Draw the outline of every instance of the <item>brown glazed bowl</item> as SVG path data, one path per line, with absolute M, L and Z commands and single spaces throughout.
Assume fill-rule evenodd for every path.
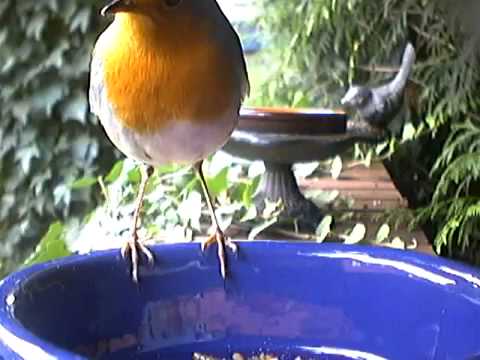
M 337 110 L 310 108 L 252 107 L 241 108 L 239 125 L 236 130 L 260 132 L 262 133 L 293 134 L 319 135 L 332 134 L 340 134 L 346 132 L 347 115 L 344 112 Z

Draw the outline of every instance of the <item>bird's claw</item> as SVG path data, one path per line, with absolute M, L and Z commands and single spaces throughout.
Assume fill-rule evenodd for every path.
M 138 277 L 139 253 L 144 255 L 147 259 L 148 264 L 151 265 L 154 263 L 154 257 L 151 251 L 139 240 L 137 235 L 135 233 L 131 240 L 127 241 L 121 250 L 122 257 L 125 259 L 130 256 L 131 264 L 132 278 L 135 283 L 138 283 Z
M 201 247 L 202 251 L 204 251 L 213 244 L 217 243 L 218 247 L 218 252 L 217 252 L 220 263 L 220 271 L 223 279 L 226 279 L 227 270 L 225 250 L 225 247 L 228 247 L 232 252 L 236 253 L 238 249 L 237 245 L 229 239 L 225 237 L 224 233 L 218 228 L 213 235 L 209 236 L 205 241 L 202 242 Z

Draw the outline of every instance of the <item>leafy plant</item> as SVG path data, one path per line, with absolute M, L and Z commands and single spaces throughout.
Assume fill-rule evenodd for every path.
M 157 167 L 148 184 L 141 218 L 141 236 L 154 242 L 167 242 L 192 241 L 199 236 L 205 236 L 209 231 L 210 217 L 205 204 L 199 180 L 190 168 L 172 165 Z M 81 222 L 71 221 L 67 226 L 66 240 L 71 250 L 80 253 L 85 253 L 93 250 L 120 247 L 131 234 L 132 217 L 136 202 L 136 194 L 140 180 L 139 172 L 135 163 L 128 159 L 117 162 L 105 178 L 98 177 L 94 185 L 90 182 L 94 179 L 89 177 L 77 180 L 74 184 L 82 184 L 87 187 L 95 187 L 104 194 L 105 201 Z M 248 177 L 248 168 L 236 164 L 220 153 L 205 163 L 207 182 L 217 205 L 217 215 L 223 229 L 227 229 L 232 224 L 245 224 L 246 228 L 252 229 L 251 237 L 258 235 L 268 224 L 273 225 L 276 221 L 276 207 L 266 206 L 272 210 L 259 214 L 253 201 L 259 181 L 259 175 Z
M 477 143 L 479 99 L 477 95 L 479 81 L 477 1 L 469 0 L 388 0 L 380 3 L 368 0 L 304 0 L 281 2 L 270 0 L 258 0 L 263 9 L 259 18 L 265 35 L 266 50 L 248 62 L 257 65 L 252 71 L 253 92 L 248 104 L 336 107 L 350 82 L 375 83 L 389 79 L 399 60 L 407 39 L 415 43 L 418 58 L 412 81 L 407 90 L 406 111 L 390 129 L 403 141 L 392 140 L 366 152 L 359 146 L 354 153 L 368 163 L 375 157 L 384 158 L 397 183 L 415 206 L 423 207 L 418 218 L 432 224 L 438 250 L 446 245 L 450 252 L 475 260 L 475 256 L 465 256 L 478 248 L 478 180 L 479 168 Z M 103 25 L 98 22 L 94 1 L 61 0 L 4 0 L 0 5 L 0 110 L 2 119 L 0 125 L 0 256 L 5 258 L 3 270 L 8 270 L 10 262 L 23 256 L 54 219 L 63 220 L 70 245 L 79 250 L 80 244 L 71 241 L 81 232 L 93 231 L 100 224 L 118 241 L 118 232 L 126 235 L 139 173 L 129 161 L 118 162 L 104 178 L 97 175 L 107 173 L 116 158 L 113 148 L 100 132 L 95 120 L 88 115 L 86 96 L 89 56 L 93 42 Z M 199 213 L 200 194 L 197 181 L 192 174 L 175 167 L 158 168 L 150 187 L 144 212 L 148 235 L 158 235 L 162 228 L 189 236 L 205 232 L 201 225 L 209 221 L 204 207 Z M 256 179 L 247 176 L 246 168 L 230 164 L 211 171 L 209 181 L 220 208 L 223 223 L 246 223 L 257 217 L 256 231 L 266 228 L 275 217 L 275 210 L 268 214 L 257 214 L 251 203 Z M 318 233 L 323 239 L 331 224 L 325 223 Z M 84 220 L 83 215 L 91 211 L 100 200 L 101 205 Z M 332 169 L 336 174 L 342 165 L 337 159 Z M 84 249 L 95 246 L 85 239 Z
M 400 141 L 393 139 L 366 153 L 362 147 L 357 147 L 355 154 L 367 162 L 375 157 L 384 159 L 398 186 L 413 205 L 422 209 L 417 220 L 426 221 L 427 231 L 435 240 L 438 252 L 447 244 L 451 254 L 467 258 L 467 254 L 478 250 L 478 204 L 477 193 L 472 189 L 477 186 L 480 169 L 476 141 L 476 131 L 471 128 L 479 119 L 480 98 L 478 97 L 480 32 L 476 15 L 480 7 L 479 3 L 471 0 L 450 1 L 446 0 L 390 0 L 382 2 L 359 0 L 338 1 L 332 0 L 278 2 L 273 0 L 261 0 L 263 29 L 269 36 L 268 56 L 278 60 L 269 67 L 268 76 L 257 99 L 258 104 L 337 107 L 349 83 L 380 83 L 393 75 L 407 40 L 414 43 L 417 53 L 417 60 L 412 79 L 407 88 L 405 100 L 405 111 L 390 128 Z
M 60 222 L 56 222 L 51 224 L 48 231 L 40 241 L 36 248 L 34 253 L 29 256 L 23 264 L 27 266 L 67 256 L 71 254 L 67 247 L 65 240 L 64 231 L 65 233 L 64 225 Z
M 39 238 L 48 228 L 48 224 L 55 220 L 81 216 L 95 205 L 98 195 L 90 188 L 73 192 L 69 184 L 80 177 L 108 169 L 115 158 L 114 151 L 103 135 L 95 120 L 88 115 L 87 93 L 90 52 L 96 36 L 102 27 L 94 1 L 59 0 L 25 1 L 3 0 L 0 5 L 0 114 L 0 261 L 6 261 L 10 264 L 20 261 L 36 244 Z M 8 272 L 9 265 L 3 268 Z
M 430 220 L 438 223 L 439 231 L 435 238 L 435 244 L 438 252 L 446 245 L 450 255 L 455 254 L 474 263 L 479 261 L 478 251 L 470 251 L 474 249 L 479 249 L 480 230 L 480 124 L 477 119 L 468 119 L 463 123 L 454 125 L 450 136 L 447 140 L 444 150 L 436 162 L 432 173 L 439 173 L 439 181 L 434 193 L 431 206 L 422 210 L 420 216 L 421 220 Z

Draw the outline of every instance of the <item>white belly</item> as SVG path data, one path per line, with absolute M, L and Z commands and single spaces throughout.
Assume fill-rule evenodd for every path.
M 107 116 L 101 121 L 109 137 L 116 147 L 127 156 L 150 165 L 159 165 L 169 163 L 191 164 L 207 157 L 225 144 L 238 122 L 238 110 L 234 109 L 219 118 L 207 123 L 197 124 L 187 121 L 176 121 L 155 133 L 149 133 L 139 134 L 115 121 L 113 116 Z

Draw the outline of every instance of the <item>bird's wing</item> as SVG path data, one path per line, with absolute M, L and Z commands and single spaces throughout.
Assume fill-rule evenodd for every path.
M 229 21 L 229 24 L 234 34 L 236 44 L 237 44 L 238 48 L 240 51 L 239 57 L 241 58 L 241 63 L 239 71 L 240 71 L 241 85 L 241 103 L 242 101 L 242 104 L 246 97 L 250 96 L 250 84 L 245 57 L 244 56 L 243 47 L 241 43 L 240 39 L 237 33 L 233 28 Z
M 241 63 L 238 69 L 241 83 L 241 102 L 243 103 L 246 97 L 250 96 L 250 83 L 248 75 L 247 66 L 245 58 L 242 44 L 238 34 L 230 22 L 217 3 L 217 7 L 219 11 L 227 25 L 234 39 L 233 45 L 235 49 L 234 48 L 234 52 L 239 51 L 237 57 L 241 58 Z M 226 38 L 229 39 L 229 37 Z
M 103 68 L 101 60 L 99 56 L 95 54 L 95 50 L 92 56 L 90 72 L 89 100 L 90 107 L 90 111 L 94 114 L 100 119 L 102 115 L 102 100 L 104 97 L 103 91 L 105 91 L 103 75 Z M 108 134 L 104 126 L 100 120 L 99 122 L 101 126 L 100 126 L 106 137 L 111 143 L 115 148 L 117 147 Z
M 247 67 L 245 58 L 243 52 L 243 48 L 241 48 L 242 50 L 241 58 L 242 60 L 242 81 L 241 94 L 241 98 L 242 104 L 246 97 L 250 96 L 250 83 L 248 75 Z M 238 41 L 240 42 L 240 41 L 237 36 Z
M 94 49 L 91 62 L 90 73 L 89 98 L 90 110 L 94 115 L 100 116 L 102 105 L 102 93 L 104 89 L 103 69 L 102 62 L 99 56 L 95 53 Z

